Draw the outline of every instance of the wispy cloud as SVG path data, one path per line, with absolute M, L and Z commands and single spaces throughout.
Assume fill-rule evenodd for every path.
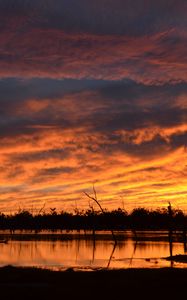
M 87 206 L 87 201 L 82 192 L 90 189 L 95 181 L 100 196 L 107 207 L 117 207 L 123 198 L 128 209 L 137 205 L 153 206 L 166 205 L 168 198 L 176 204 L 184 208 L 187 195 L 185 188 L 187 183 L 187 154 L 186 150 L 187 132 L 187 26 L 186 15 L 187 3 L 183 0 L 154 1 L 138 0 L 102 0 L 98 1 L 72 0 L 50 0 L 40 1 L 12 0 L 8 1 L 0 0 L 1 29 L 0 34 L 0 126 L 0 206 L 2 210 L 13 209 L 20 203 L 27 207 L 33 203 L 39 207 L 45 202 L 60 208 L 71 208 L 76 199 L 80 206 Z

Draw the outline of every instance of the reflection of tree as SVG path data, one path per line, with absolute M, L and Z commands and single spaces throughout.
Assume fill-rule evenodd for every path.
M 79 253 L 80 245 L 80 233 L 79 231 L 78 240 L 76 244 L 76 257 L 75 262 L 77 263 Z
M 93 230 L 93 250 L 92 259 L 92 263 L 94 263 L 95 257 L 96 244 L 95 237 L 95 230 Z
M 111 267 L 110 266 L 111 261 L 113 257 L 117 244 L 116 240 L 114 244 L 113 243 L 113 248 L 110 256 L 108 261 L 107 268 Z
M 184 249 L 184 253 L 186 253 L 187 251 L 187 243 L 186 234 L 186 230 L 184 227 L 183 234 L 183 241 Z
M 169 249 L 170 255 L 171 267 L 173 267 L 173 212 L 172 207 L 170 201 L 168 207 L 169 224 L 169 231 L 168 235 L 169 239 Z
M 136 238 L 136 242 L 134 243 L 134 247 L 132 255 L 130 259 L 130 261 L 129 266 L 133 265 L 132 264 L 133 259 L 136 252 L 138 242 Z

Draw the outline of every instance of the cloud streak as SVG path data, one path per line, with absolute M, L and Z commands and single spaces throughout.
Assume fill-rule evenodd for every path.
M 45 201 L 50 205 L 56 205 L 62 208 L 65 202 L 67 207 L 71 208 L 75 200 L 79 198 L 82 200 L 80 205 L 87 205 L 86 199 L 81 199 L 84 190 L 89 190 L 93 182 L 97 182 L 97 187 L 105 205 L 112 207 L 120 205 L 121 197 L 127 197 L 127 207 L 132 207 L 137 200 L 141 205 L 155 206 L 166 202 L 166 194 L 174 190 L 172 196 L 181 206 L 185 195 L 184 186 L 186 182 L 186 160 L 187 112 L 181 99 L 186 98 L 187 88 L 186 84 L 182 84 L 155 86 L 148 86 L 130 81 L 119 82 L 82 80 L 78 82 L 73 80 L 64 81 L 44 79 L 22 80 L 14 79 L 4 79 L 0 85 L 1 94 L 6 96 L 0 102 L 4 103 L 1 114 L 1 122 L 5 127 L 1 127 L 0 156 L 2 164 L 1 175 L 2 192 L 1 199 L 14 207 L 19 198 L 27 206 L 38 198 L 38 207 Z M 12 184 L 9 194 L 5 187 L 10 180 Z
M 187 59 L 186 54 L 187 38 L 185 9 L 187 4 L 183 1 L 158 1 L 157 5 L 154 1 L 134 1 L 133 5 L 128 1 L 110 1 L 109 3 L 104 0 L 93 3 L 82 1 L 78 4 L 74 1 L 44 1 L 35 2 L 17 0 L 8 4 L 0 3 L 2 19 L 2 28 L 0 38 L 1 55 L 0 62 L 0 77 L 10 77 L 14 76 L 27 77 L 76 78 L 74 79 L 87 78 L 117 80 L 127 78 L 148 84 L 162 84 L 166 82 L 179 82 L 186 81 Z
M 121 205 L 123 198 L 127 208 L 131 209 L 138 205 L 155 207 L 167 205 L 168 200 L 182 208 L 186 208 L 187 160 L 186 144 L 187 138 L 187 40 L 186 1 L 182 0 L 154 0 L 102 0 L 98 1 L 72 0 L 12 0 L 8 1 L 0 0 L 0 158 L 0 207 L 2 211 L 13 210 L 20 204 L 28 208 L 34 204 L 38 209 L 45 201 L 48 207 L 56 206 L 60 209 L 72 209 L 76 200 L 80 207 L 88 207 L 87 199 L 83 196 L 83 191 L 89 191 L 94 182 L 105 207 L 114 208 Z
M 0 65 L 1 67 L 0 77 L 19 76 L 34 77 L 69 78 L 82 79 L 84 78 L 110 80 L 116 80 L 128 78 L 140 82 L 147 84 L 162 84 L 166 82 L 186 82 L 186 33 L 181 36 L 176 30 L 161 33 L 149 36 L 138 37 L 120 36 L 107 36 L 93 35 L 86 33 L 68 33 L 58 30 L 46 30 L 32 29 L 30 32 L 22 33 L 17 36 L 8 43 L 0 40 L 1 50 L 2 48 Z M 172 43 L 178 35 L 179 43 Z M 170 50 L 172 46 L 172 53 Z M 16 52 L 12 49 L 16 49 Z

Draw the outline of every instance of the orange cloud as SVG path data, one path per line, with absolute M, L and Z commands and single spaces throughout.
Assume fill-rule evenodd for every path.
M 114 0 L 86 1 L 82 0 L 12 1 L 0 1 L 1 30 L 0 35 L 0 162 L 0 210 L 5 211 L 13 211 L 20 205 L 26 208 L 34 206 L 38 209 L 46 202 L 46 207 L 55 206 L 59 209 L 72 209 L 76 202 L 81 207 L 88 207 L 88 200 L 82 192 L 90 190 L 94 181 L 104 207 L 117 208 L 124 201 L 126 209 L 131 209 L 138 205 L 153 207 L 167 205 L 168 200 L 181 208 L 186 208 L 187 155 L 186 151 L 187 129 L 187 60 L 186 1 L 137 0 L 131 1 Z
M 187 195 L 185 190 L 187 174 L 187 169 L 184 163 L 187 159 L 186 149 L 182 147 L 175 151 L 167 150 L 149 159 L 132 155 L 120 149 L 107 150 L 109 143 L 106 136 L 99 134 L 99 133 L 89 137 L 89 132 L 79 128 L 77 131 L 46 130 L 37 137 L 36 142 L 32 142 L 34 137 L 30 137 L 30 142 L 27 149 L 20 151 L 15 148 L 10 151 L 1 151 L 1 158 L 4 168 L 1 173 L 1 208 L 3 211 L 15 209 L 15 205 L 19 204 L 26 208 L 30 208 L 32 204 L 38 209 L 45 201 L 49 209 L 50 205 L 55 205 L 59 209 L 67 208 L 71 210 L 77 200 L 79 207 L 87 207 L 88 201 L 83 195 L 83 191 L 90 191 L 94 182 L 103 205 L 110 208 L 120 206 L 123 197 L 127 209 L 131 209 L 136 205 L 142 205 L 150 207 L 165 206 L 168 200 L 172 200 L 173 204 L 181 208 L 185 208 L 185 200 Z
M 178 91 L 171 105 L 162 106 L 162 110 L 154 111 L 151 106 L 159 108 L 163 94 L 169 103 L 170 97 L 163 88 L 155 91 L 153 86 L 153 94 L 148 93 L 138 86 L 141 92 L 133 97 L 125 86 L 125 93 L 114 93 L 115 89 L 112 85 L 112 89 L 87 89 L 78 92 L 68 93 L 59 97 L 48 97 L 38 98 L 33 96 L 14 101 L 14 111 L 8 107 L 5 112 L 8 129 L 13 119 L 15 125 L 9 133 L 6 128 L 0 141 L 0 159 L 1 163 L 0 176 L 1 186 L 0 207 L 2 211 L 10 211 L 21 205 L 27 209 L 34 205 L 37 210 L 46 202 L 46 207 L 55 206 L 60 210 L 65 208 L 71 210 L 77 201 L 79 207 L 88 207 L 88 201 L 82 191 L 90 192 L 94 182 L 104 207 L 115 208 L 121 205 L 123 200 L 127 209 L 131 209 L 138 205 L 149 207 L 165 206 L 170 199 L 175 206 L 185 209 L 187 168 L 186 169 L 187 154 L 185 144 L 187 129 L 185 109 L 179 100 Z M 128 102 L 131 95 L 132 104 Z M 155 100 L 155 95 L 159 95 L 159 98 Z M 142 98 L 145 103 L 141 105 Z

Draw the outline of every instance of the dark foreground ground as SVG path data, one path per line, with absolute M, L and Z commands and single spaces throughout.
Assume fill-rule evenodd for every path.
M 55 272 L 30 268 L 21 268 L 5 267 L 0 269 L 0 299 L 41 299 L 97 299 L 169 299 L 186 299 L 187 291 L 187 269 L 172 269 L 168 268 L 160 269 L 132 269 L 113 271 L 101 270 L 103 271 L 85 272 L 75 272 L 71 270 L 62 272 Z

